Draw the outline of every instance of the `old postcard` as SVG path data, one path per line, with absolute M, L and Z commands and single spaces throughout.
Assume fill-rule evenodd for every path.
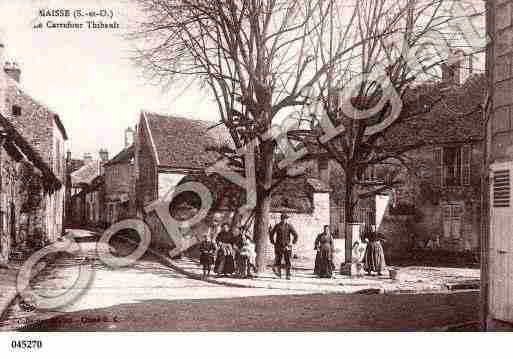
M 53 332 L 127 332 L 430 332 L 510 331 L 513 327 L 512 234 L 513 108 L 512 64 L 513 0 L 467 0 L 0 0 L 0 330 L 11 334 Z M 32 335 L 9 341 L 11 351 L 38 351 L 45 343 Z

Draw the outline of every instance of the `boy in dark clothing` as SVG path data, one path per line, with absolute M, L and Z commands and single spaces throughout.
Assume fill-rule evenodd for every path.
M 214 241 L 206 233 L 204 236 L 204 240 L 200 243 L 199 247 L 200 253 L 200 262 L 203 267 L 203 272 L 202 279 L 206 279 L 210 274 L 211 267 L 214 262 L 216 249 L 217 249 Z

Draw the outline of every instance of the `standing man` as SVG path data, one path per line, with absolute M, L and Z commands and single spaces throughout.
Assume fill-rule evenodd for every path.
M 287 221 L 289 215 L 282 213 L 281 216 L 281 221 L 275 225 L 270 234 L 270 240 L 275 248 L 275 263 L 273 267 L 273 271 L 277 276 L 281 278 L 281 267 L 282 257 L 285 261 L 286 275 L 286 279 L 290 280 L 291 259 L 292 253 L 292 244 L 297 244 L 298 236 L 296 230 Z

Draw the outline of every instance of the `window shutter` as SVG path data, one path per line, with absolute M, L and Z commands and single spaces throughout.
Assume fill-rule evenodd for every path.
M 462 185 L 466 186 L 470 185 L 470 180 L 471 158 L 471 146 L 469 145 L 464 145 L 461 149 L 461 177 Z
M 439 147 L 438 147 L 434 149 L 434 163 L 435 167 L 434 172 L 434 184 L 437 186 L 442 187 L 444 182 L 443 180 L 444 176 L 443 169 L 443 148 Z
M 451 224 L 451 206 L 449 205 L 446 205 L 442 206 L 442 221 L 443 235 L 446 239 L 451 237 L 451 229 L 452 231 Z
M 509 170 L 499 170 L 493 172 L 493 207 L 510 207 L 510 174 Z
M 452 207 L 452 225 L 451 223 L 452 229 L 452 238 L 456 239 L 460 239 L 461 237 L 461 226 L 463 218 L 463 207 L 459 205 L 455 205 L 453 206 Z

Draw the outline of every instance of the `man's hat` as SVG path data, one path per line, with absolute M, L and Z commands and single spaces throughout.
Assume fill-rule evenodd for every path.
M 288 219 L 289 217 L 286 213 L 282 213 L 281 215 L 281 219 Z

